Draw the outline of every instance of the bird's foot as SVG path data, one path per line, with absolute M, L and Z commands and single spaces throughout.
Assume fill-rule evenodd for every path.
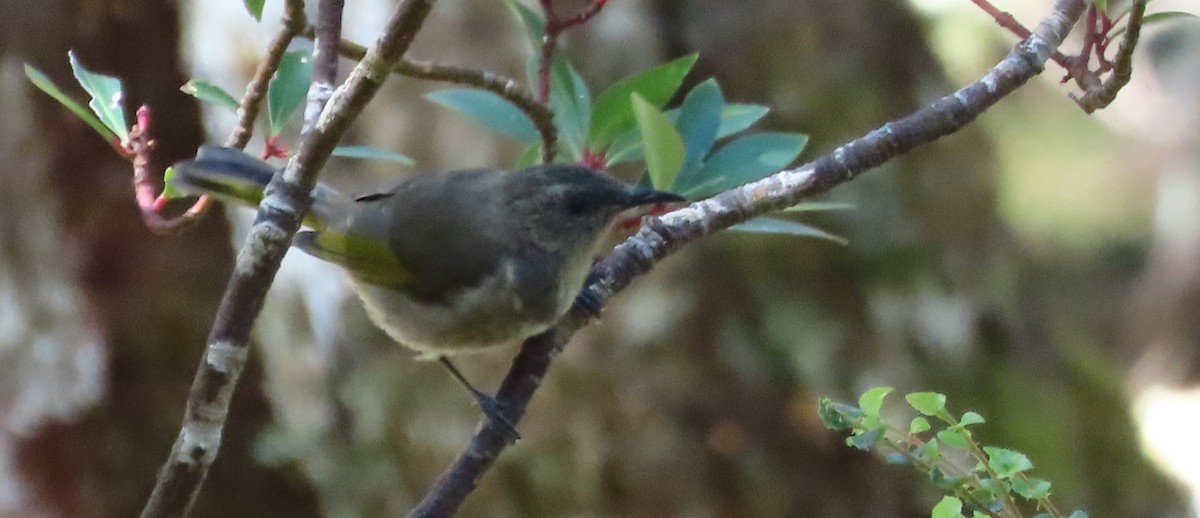
M 436 358 L 464 388 L 471 394 L 482 413 L 493 423 L 500 427 L 512 442 L 520 441 L 520 435 L 512 421 L 505 415 L 510 413 L 510 406 L 496 398 L 476 389 L 444 355 Z

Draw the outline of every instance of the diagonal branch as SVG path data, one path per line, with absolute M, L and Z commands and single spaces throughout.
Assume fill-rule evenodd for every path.
M 779 210 L 822 193 L 919 146 L 955 132 L 1042 71 L 1045 64 L 1083 13 L 1089 0 L 1056 0 L 1052 11 L 1027 38 L 1014 47 L 1009 54 L 978 81 L 905 118 L 890 122 L 810 163 L 725 192 L 656 218 L 648 218 L 638 233 L 624 242 L 593 268 L 592 282 L 584 289 L 598 302 L 605 302 L 670 253 L 695 240 L 761 214 Z M 452 516 L 509 442 L 505 431 L 485 420 L 467 446 L 411 513 L 415 518 Z M 593 317 L 577 305 L 551 329 L 525 341 L 499 391 L 498 398 L 509 410 L 507 416 L 511 422 L 518 422 L 554 358 L 570 337 Z
M 220 448 L 225 420 L 236 383 L 247 360 L 250 331 L 261 309 L 268 289 L 311 201 L 310 193 L 316 182 L 319 171 L 349 126 L 379 89 L 400 57 L 406 52 L 436 0 L 406 0 L 397 7 L 380 38 L 315 118 L 308 132 L 301 140 L 298 153 L 281 173 L 276 175 L 264 194 L 255 223 L 237 257 L 235 268 L 216 316 L 204 355 L 191 388 L 180 433 L 169 457 L 160 472 L 142 517 L 174 517 L 187 515 Z

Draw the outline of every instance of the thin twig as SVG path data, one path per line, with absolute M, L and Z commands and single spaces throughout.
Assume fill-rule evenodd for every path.
M 237 258 L 235 268 L 218 311 L 190 392 L 181 429 L 170 456 L 160 472 L 142 517 L 176 517 L 187 515 L 218 452 L 231 397 L 247 359 L 250 331 L 260 311 L 268 289 L 311 201 L 311 190 L 316 184 L 318 173 L 349 126 L 379 89 L 398 59 L 406 52 L 432 7 L 434 0 L 405 0 L 396 9 L 378 42 L 352 72 L 342 88 L 336 90 L 306 136 L 301 139 L 297 154 L 266 188 L 255 222 Z
M 557 151 L 557 131 L 553 121 L 553 112 L 543 103 L 534 98 L 533 94 L 514 79 L 482 69 L 406 59 L 400 61 L 393 71 L 398 74 L 427 80 L 453 83 L 473 86 L 496 94 L 512 103 L 524 112 L 534 125 L 542 140 L 542 157 L 544 162 L 552 161 Z M 365 47 L 351 41 L 341 40 L 338 49 L 340 54 L 353 60 L 361 60 L 366 52 Z
M 688 243 L 761 214 L 779 210 L 825 192 L 897 156 L 961 129 L 998 101 L 1006 97 L 1038 73 L 1085 10 L 1088 0 L 1056 0 L 1052 13 L 1003 60 L 978 81 L 905 118 L 887 124 L 807 164 L 728 191 L 657 218 L 647 218 L 638 233 L 621 244 L 593 268 L 592 281 L 584 290 L 602 304 L 670 253 Z M 569 338 L 594 317 L 585 309 L 575 305 L 552 329 L 525 341 L 497 395 L 510 422 L 518 422 L 545 375 L 550 364 Z M 484 421 L 468 445 L 410 514 L 417 518 L 452 516 L 509 442 L 506 432 L 491 422 Z
M 539 0 L 545 19 L 544 30 L 538 72 L 537 99 L 543 103 L 548 103 L 550 96 L 550 74 L 553 58 L 557 48 L 559 36 L 565 31 L 585 23 L 597 14 L 606 4 L 608 0 L 594 0 L 590 6 L 577 14 L 565 19 L 560 19 L 554 11 L 553 0 Z
M 1147 0 L 1134 0 L 1129 12 L 1129 17 L 1124 35 L 1112 64 L 1112 72 L 1099 87 L 1086 90 L 1083 95 L 1075 99 L 1081 108 L 1087 113 L 1091 113 L 1098 109 L 1105 108 L 1114 101 L 1119 91 L 1130 82 L 1132 74 L 1132 60 L 1133 52 L 1137 45 L 1146 7 Z M 1106 34 L 1111 27 L 1104 29 Z M 1103 52 L 1099 55 L 1103 58 Z
M 264 57 L 251 80 L 247 85 L 246 90 L 239 104 L 238 115 L 239 121 L 223 145 L 243 150 L 248 143 L 253 133 L 253 125 L 257 118 L 271 79 L 278 67 L 291 42 L 307 25 L 303 0 L 288 0 L 285 5 L 285 12 L 282 19 L 282 27 L 273 39 Z

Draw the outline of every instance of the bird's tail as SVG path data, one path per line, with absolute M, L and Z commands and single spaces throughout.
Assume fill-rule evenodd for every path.
M 195 195 L 208 194 L 224 201 L 229 201 L 255 207 L 261 202 L 264 190 L 276 171 L 276 167 L 233 148 L 206 145 L 201 147 L 195 159 L 180 162 L 171 166 L 174 172 L 168 183 L 174 188 L 186 193 Z M 331 188 L 319 184 L 314 191 L 314 205 L 312 213 L 304 223 L 316 228 L 324 227 L 324 208 L 334 204 L 342 196 Z

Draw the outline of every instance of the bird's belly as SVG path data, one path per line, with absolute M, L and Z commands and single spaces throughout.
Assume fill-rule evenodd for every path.
M 369 316 L 374 323 L 401 344 L 423 353 L 446 354 L 465 352 L 494 345 L 510 344 L 546 330 L 569 306 L 561 304 L 553 314 L 535 312 L 525 307 L 521 299 L 510 287 L 501 285 L 509 279 L 496 276 L 451 298 L 449 304 L 419 302 L 402 291 L 355 280 L 355 288 L 362 299 Z

